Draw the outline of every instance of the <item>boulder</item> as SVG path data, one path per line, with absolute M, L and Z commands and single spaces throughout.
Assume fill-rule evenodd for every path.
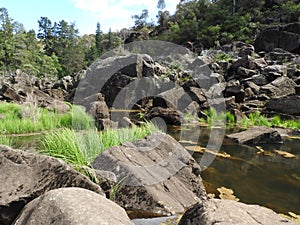
M 176 87 L 159 94 L 153 101 L 153 106 L 156 107 L 161 107 L 175 109 L 180 109 L 182 110 L 187 107 L 187 105 L 191 102 L 191 98 L 189 96 L 182 87 Z
M 149 55 L 143 54 L 130 54 L 123 56 L 115 56 L 107 55 L 107 57 L 98 60 L 91 65 L 83 78 L 80 82 L 77 88 L 76 93 L 75 99 L 75 104 L 83 105 L 81 101 L 86 98 L 97 93 L 101 92 L 105 96 L 105 100 L 108 106 L 112 107 L 115 100 L 121 90 L 132 82 L 134 82 L 142 78 L 154 78 L 155 73 L 157 69 L 157 65 L 154 64 L 153 59 Z M 132 91 L 134 95 L 133 97 L 136 98 L 136 96 L 142 96 L 141 93 L 135 91 L 137 87 L 133 86 L 125 90 L 128 92 Z M 148 90 L 150 90 L 156 87 L 148 86 L 151 84 L 145 84 Z M 132 93 L 127 93 L 127 95 L 131 98 Z M 142 90 L 147 91 L 144 87 Z M 154 82 L 151 83 L 155 86 Z
M 300 116 L 300 96 L 286 96 L 284 97 L 271 99 L 267 101 L 266 106 L 266 111 L 271 112 L 279 113 L 284 114 L 296 116 Z
M 261 126 L 256 126 L 244 131 L 227 135 L 226 137 L 240 144 L 256 144 L 275 143 L 282 143 L 282 138 L 279 132 L 275 129 Z
M 258 86 L 262 86 L 267 84 L 270 82 L 266 79 L 268 78 L 263 74 L 256 74 L 258 75 L 254 75 L 251 77 L 247 78 L 242 81 L 247 82 L 251 82 Z
M 283 76 L 287 76 L 287 67 L 284 65 L 269 65 L 271 66 L 264 67 L 261 72 L 265 75 L 269 83 L 273 81 L 277 78 Z
M 270 83 L 261 87 L 260 90 L 260 94 L 266 94 L 270 97 L 272 98 L 276 98 L 283 97 L 288 95 L 295 94 L 295 88 L 297 84 L 291 79 L 290 79 L 287 77 L 279 77 Z
M 254 59 L 254 63 L 257 69 L 260 69 L 266 67 L 268 64 L 264 58 L 256 58 L 258 59 Z
M 272 52 L 269 52 L 266 56 L 266 58 L 270 60 L 275 61 L 278 63 L 285 63 L 293 61 L 296 57 L 295 55 L 289 52 L 279 48 L 275 48 Z
M 60 100 L 52 99 L 51 99 L 47 105 L 44 107 L 50 111 L 53 111 L 59 114 L 63 114 L 68 112 L 69 110 L 70 112 L 70 106 L 64 102 Z M 41 104 L 40 105 L 41 107 Z
M 245 101 L 244 100 L 245 95 L 244 86 L 242 85 L 236 85 L 232 86 L 227 86 L 224 92 L 224 97 L 227 97 L 234 96 L 237 103 Z
M 178 110 L 171 108 L 154 107 L 144 115 L 144 118 L 149 121 L 153 119 L 158 117 L 162 119 L 163 119 L 164 123 L 168 125 L 175 125 L 180 126 L 182 122 L 183 118 L 182 112 Z
M 7 84 L 4 84 L 1 89 L 0 91 L 0 95 L 1 95 L 3 100 L 8 101 L 19 102 L 23 102 L 25 99 L 25 97 L 21 95 L 14 89 Z
M 299 54 L 300 52 L 300 23 L 292 23 L 290 24 L 274 26 L 268 28 L 262 31 L 257 37 L 254 44 L 256 51 L 264 51 L 269 52 L 275 49 L 276 48 L 281 48 L 287 51 Z
M 205 94 L 201 88 L 195 87 L 190 87 L 188 93 L 192 100 L 197 102 L 198 104 L 202 104 L 207 101 L 207 99 Z
M 221 225 L 281 225 L 296 225 L 296 224 L 284 218 L 277 214 L 273 211 L 267 208 L 256 205 L 249 205 L 231 200 L 227 200 L 211 199 L 203 204 L 199 203 L 195 205 L 186 212 L 180 220 L 179 225 L 212 225 L 216 224 Z
M 247 69 L 243 67 L 239 67 L 237 71 L 237 74 L 242 77 L 244 78 L 248 78 L 254 76 L 256 73 L 257 75 L 257 71 L 255 70 L 253 70 Z
M 11 224 L 25 205 L 32 200 L 38 197 L 51 189 L 55 189 L 63 187 L 80 187 L 88 189 L 103 195 L 103 193 L 99 186 L 92 182 L 86 177 L 77 172 L 64 162 L 55 158 L 26 152 L 19 150 L 15 150 L 8 147 L 0 146 L 0 180 L 4 182 L 0 186 L 0 224 L 5 225 Z
M 242 57 L 247 56 L 252 56 L 255 52 L 254 46 L 249 44 L 245 44 L 247 45 L 242 46 L 239 51 L 238 56 Z
M 119 188 L 115 196 L 115 202 L 130 212 L 133 219 L 135 213 L 143 214 L 149 216 L 160 216 L 173 215 L 179 213 L 183 213 L 185 209 L 193 205 L 199 200 L 201 201 L 206 198 L 206 193 L 200 175 L 201 169 L 189 153 L 179 143 L 169 136 L 160 132 L 156 132 L 141 140 L 136 141 L 132 143 L 126 143 L 121 146 L 111 147 L 96 158 L 92 165 L 96 169 L 112 171 L 116 174 L 117 178 L 120 183 Z
M 94 192 L 80 188 L 59 188 L 61 189 L 52 190 L 28 203 L 13 224 L 14 225 L 36 225 L 45 224 L 62 225 L 60 224 L 69 225 L 80 225 L 84 224 L 93 225 L 105 224 L 122 225 L 133 225 L 126 213 L 125 210 L 113 202 Z
M 254 92 L 253 93 L 257 95 L 258 93 L 259 95 L 260 86 L 256 85 L 255 83 L 251 81 L 247 81 L 247 83 L 246 81 L 244 85 L 246 89 L 247 88 L 252 88 L 250 89 Z
M 237 72 L 238 68 L 242 67 L 248 69 L 256 69 L 256 64 L 255 66 L 254 60 L 251 56 L 247 55 L 245 56 L 240 58 L 232 64 L 232 67 L 235 72 L 236 70 Z
M 71 89 L 75 88 L 75 84 L 74 79 L 70 76 L 66 76 L 62 78 L 55 83 L 52 88 L 55 89 L 62 88 L 64 90 L 73 90 Z

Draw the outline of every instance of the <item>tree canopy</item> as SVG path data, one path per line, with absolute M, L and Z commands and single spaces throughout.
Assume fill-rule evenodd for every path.
M 39 28 L 37 33 L 33 30 L 26 31 L 22 23 L 12 20 L 6 8 L 0 8 L 0 74 L 12 73 L 17 69 L 41 77 L 50 76 L 58 78 L 67 75 L 72 75 L 87 67 L 105 52 L 121 44 L 132 34 L 139 35 L 138 39 L 155 39 L 167 41 L 183 45 L 192 45 L 196 48 L 211 48 L 236 41 L 243 41 L 247 43 L 252 43 L 259 32 L 263 29 L 271 25 L 285 24 L 293 22 L 300 22 L 300 7 L 299 0 L 181 0 L 172 16 L 169 11 L 165 10 L 167 6 L 165 0 L 157 0 L 157 22 L 149 18 L 149 9 L 144 9 L 141 14 L 133 15 L 134 26 L 128 29 L 123 29 L 119 32 L 114 32 L 110 29 L 107 33 L 102 32 L 100 22 L 95 25 L 95 34 L 80 36 L 75 23 L 71 23 L 64 20 L 54 21 L 47 17 L 42 17 L 37 21 Z

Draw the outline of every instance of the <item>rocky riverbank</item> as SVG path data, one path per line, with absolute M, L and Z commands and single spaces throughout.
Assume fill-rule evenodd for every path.
M 1 146 L 0 153 L 1 164 L 0 169 L 0 177 L 4 182 L 0 190 L 0 223 L 4 225 L 13 224 L 80 224 L 84 223 L 93 224 L 133 224 L 127 215 L 131 218 L 155 216 L 165 216 L 182 214 L 189 209 L 183 216 L 179 224 L 213 224 L 217 222 L 232 224 L 295 224 L 290 221 L 278 215 L 271 210 L 259 206 L 249 205 L 228 200 L 221 200 L 209 199 L 203 186 L 200 174 L 201 169 L 188 152 L 181 145 L 168 135 L 161 133 L 155 133 L 143 139 L 132 143 L 127 143 L 121 146 L 112 147 L 95 159 L 93 167 L 99 181 L 97 184 L 90 181 L 84 176 L 75 171 L 65 163 L 54 158 Z M 115 203 L 105 197 L 104 193 L 111 193 L 115 186 L 119 185 L 114 198 Z
M 65 101 L 84 106 L 98 121 L 98 130 L 113 126 L 123 126 L 160 117 L 165 125 L 180 125 L 184 123 L 184 114 L 191 114 L 197 119 L 208 117 L 206 110 L 213 107 L 219 111 L 231 111 L 237 122 L 254 112 L 260 112 L 268 116 L 279 115 L 283 118 L 298 120 L 300 115 L 300 78 L 299 55 L 278 48 L 268 52 L 256 52 L 254 46 L 239 41 L 216 50 L 203 51 L 199 57 L 190 57 L 190 52 L 186 49 L 179 53 L 161 46 L 165 51 L 161 58 L 142 53 L 133 53 L 128 49 L 119 54 L 107 55 L 101 60 L 96 61 L 85 73 L 65 77 L 58 81 L 47 78 L 40 79 L 23 73 L 19 70 L 1 79 L 0 100 L 21 103 L 34 102 L 39 106 L 61 113 L 68 111 L 70 106 Z M 154 133 L 144 139 L 110 148 L 96 158 L 92 165 L 92 172 L 99 182 L 94 183 L 62 161 L 46 156 L 1 146 L 0 153 L 0 179 L 4 183 L 0 187 L 0 224 L 6 225 L 11 224 L 132 224 L 129 218 L 183 214 L 189 208 L 179 224 L 213 224 L 217 222 L 227 224 L 294 224 L 270 210 L 257 206 L 251 206 L 230 201 L 209 199 L 204 188 L 200 174 L 201 169 L 186 149 L 168 135 L 161 133 Z M 279 142 L 290 132 L 279 128 L 266 128 L 256 127 L 251 130 L 227 136 L 240 143 L 253 144 L 270 141 Z M 115 204 L 106 198 L 113 197 Z
M 137 110 L 142 113 L 142 118 L 148 120 L 158 116 L 162 118 L 169 125 L 180 125 L 183 121 L 183 114 L 193 114 L 200 118 L 206 117 L 205 111 L 211 107 L 229 111 L 233 114 L 238 121 L 250 114 L 258 111 L 270 116 L 278 115 L 286 119 L 299 119 L 300 86 L 300 56 L 281 49 L 276 49 L 270 52 L 255 52 L 254 46 L 235 41 L 232 45 L 223 46 L 221 50 L 211 50 L 203 51 L 202 55 L 196 58 L 190 59 L 187 51 L 180 55 L 181 64 L 174 66 L 175 55 L 171 55 L 169 60 L 160 61 L 145 54 L 135 54 L 127 52 L 119 56 L 111 56 L 94 63 L 86 73 L 65 77 L 58 81 L 47 78 L 40 79 L 25 74 L 18 70 L 15 74 L 2 78 L 0 85 L 0 100 L 18 102 L 37 101 L 39 106 L 60 111 L 65 111 L 69 109 L 62 101 L 67 101 L 85 106 L 88 111 L 91 104 L 97 100 L 97 93 L 101 92 L 108 107 L 130 110 Z M 115 115 L 110 118 L 121 124 L 127 123 L 123 120 L 124 114 Z M 140 114 L 125 114 L 135 122 L 141 118 Z

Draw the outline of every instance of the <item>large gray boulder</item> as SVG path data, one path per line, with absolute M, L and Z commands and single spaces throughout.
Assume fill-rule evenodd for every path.
M 112 107 L 118 95 L 125 96 L 124 101 L 130 101 L 128 100 L 139 98 L 146 94 L 148 91 L 143 88 L 139 87 L 139 84 L 149 89 L 156 89 L 156 83 L 150 81 L 155 80 L 154 76 L 159 72 L 153 60 L 149 55 L 143 54 L 126 54 L 128 55 L 116 56 L 110 55 L 106 58 L 99 59 L 90 66 L 82 80 L 80 82 L 77 88 L 75 98 L 75 103 L 77 104 L 86 106 L 85 98 L 94 95 L 100 91 L 104 96 L 106 102 L 109 107 Z M 142 78 L 148 78 L 148 79 L 141 80 Z M 146 92 L 143 95 L 142 90 Z M 129 105 L 124 102 L 124 105 Z M 87 105 L 91 103 L 88 101 Z
M 94 192 L 80 188 L 62 188 L 60 189 L 52 190 L 28 203 L 13 224 L 14 225 L 39 225 L 43 224 L 62 225 L 80 225 L 84 224 L 93 225 L 133 225 L 126 213 L 125 210 L 113 202 Z
M 283 76 L 276 79 L 270 83 L 261 87 L 260 89 L 260 93 L 262 94 L 266 94 L 270 97 L 273 98 L 277 98 L 293 94 L 295 94 L 295 88 L 297 84 L 291 79 L 288 78 Z
M 266 111 L 271 112 L 289 115 L 296 116 L 300 116 L 300 96 L 286 96 L 284 97 L 271 99 L 267 101 L 266 106 Z
M 132 213 L 133 217 L 135 213 L 144 213 L 144 215 L 159 216 L 166 216 L 184 212 L 186 208 L 190 207 L 198 201 L 206 198 L 206 193 L 200 175 L 201 170 L 199 166 L 188 152 L 178 142 L 168 135 L 164 134 L 160 132 L 156 132 L 141 140 L 136 141 L 132 143 L 126 143 L 121 146 L 111 147 L 96 158 L 92 165 L 96 169 L 111 171 L 115 173 L 120 184 L 115 197 L 115 202 Z
M 19 150 L 15 150 L 4 146 L 0 146 L 0 178 L 1 182 L 0 189 L 0 225 L 6 225 L 11 224 L 25 205 L 32 200 L 50 190 L 65 187 L 79 187 L 91 190 L 100 194 L 104 194 L 103 193 L 99 186 L 92 182 L 86 177 L 77 172 L 64 162 L 55 158 L 42 155 L 34 154 Z
M 284 218 L 277 214 L 273 211 L 267 208 L 256 205 L 249 205 L 242 203 L 230 200 L 224 200 L 212 199 L 202 204 L 196 204 L 186 212 L 180 220 L 179 225 L 216 225 L 214 224 L 223 225 L 296 225 L 296 224 Z
M 279 132 L 275 129 L 262 126 L 256 126 L 244 131 L 228 135 L 226 137 L 240 144 L 256 144 L 275 143 L 282 143 L 282 138 Z
M 150 110 L 144 115 L 144 118 L 148 121 L 159 118 L 162 119 L 165 124 L 170 125 L 175 125 L 180 126 L 182 123 L 183 119 L 183 115 L 181 112 L 181 111 L 171 108 L 170 108 L 155 107 Z

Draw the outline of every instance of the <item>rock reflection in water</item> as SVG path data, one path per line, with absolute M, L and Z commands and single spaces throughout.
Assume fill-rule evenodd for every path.
M 234 190 L 235 195 L 239 198 L 241 202 L 253 204 L 257 204 L 268 207 L 280 213 L 284 213 L 293 212 L 299 215 L 300 211 L 300 139 L 286 140 L 283 145 L 271 144 L 259 146 L 241 145 L 236 144 L 224 139 L 223 144 L 220 150 L 230 155 L 229 158 L 216 157 L 212 164 L 208 168 L 201 173 L 208 193 L 213 193 L 218 196 L 217 188 L 224 186 Z M 190 131 L 191 136 L 195 133 L 193 129 L 201 129 L 198 145 L 202 147 L 206 147 L 210 133 L 209 128 L 192 127 Z M 286 158 L 282 155 L 278 154 L 278 150 L 290 153 L 296 156 L 292 158 Z M 193 156 L 199 163 L 202 156 L 201 153 L 194 152 Z M 180 135 L 180 131 L 170 133 L 179 139 Z M 187 140 L 181 141 L 182 145 L 191 146 L 188 142 L 188 137 Z M 263 149 L 266 154 L 256 154 Z

